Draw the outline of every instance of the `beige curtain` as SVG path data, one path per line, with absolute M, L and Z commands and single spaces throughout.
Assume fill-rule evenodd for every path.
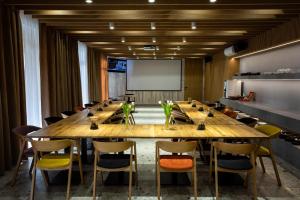
M 93 48 L 88 48 L 88 78 L 89 96 L 89 100 L 92 101 L 99 101 L 101 100 L 100 95 L 101 90 L 100 77 L 100 65 L 101 53 L 95 49 Z
M 10 169 L 16 162 L 19 151 L 15 136 L 10 132 L 15 127 L 26 124 L 25 90 L 24 85 L 25 84 L 24 77 L 24 73 L 22 45 L 21 26 L 18 12 L 12 7 L 4 7 L 0 2 L 0 80 L 0 151 L 0 175 L 4 173 L 4 171 Z
M 81 85 L 80 76 L 80 70 L 78 52 L 78 41 L 72 39 L 58 31 L 46 28 L 45 26 L 41 26 L 41 58 L 42 96 L 42 100 L 48 103 L 42 103 L 43 117 L 47 117 L 46 114 L 53 116 L 58 115 L 63 111 L 68 110 L 73 110 L 77 106 L 82 105 Z M 49 99 L 45 99 L 46 96 Z

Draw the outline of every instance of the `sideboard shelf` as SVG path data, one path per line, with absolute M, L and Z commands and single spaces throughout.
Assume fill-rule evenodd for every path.
M 284 73 L 280 74 L 268 74 L 254 75 L 250 75 L 240 76 L 242 75 L 237 76 L 233 76 L 233 79 L 239 79 L 241 80 L 246 79 L 250 79 L 267 80 L 300 80 L 300 73 Z

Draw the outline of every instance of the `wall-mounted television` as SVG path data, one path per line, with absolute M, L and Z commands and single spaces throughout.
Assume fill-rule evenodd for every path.
M 115 72 L 124 73 L 126 72 L 127 64 L 127 60 L 112 58 L 108 58 L 108 71 L 111 72 Z

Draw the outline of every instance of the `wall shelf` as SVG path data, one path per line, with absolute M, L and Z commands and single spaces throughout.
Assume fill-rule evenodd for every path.
M 277 125 L 288 130 L 295 132 L 300 133 L 300 113 L 294 113 L 286 111 L 275 109 L 262 104 L 260 104 L 253 102 L 242 102 L 223 98 L 219 101 L 223 104 L 231 107 L 237 110 L 239 110 L 248 114 L 259 118 L 266 121 L 266 122 Z
M 233 79 L 241 79 L 241 80 L 245 79 L 249 79 L 266 80 L 300 80 L 300 73 L 283 73 L 281 74 L 266 74 L 256 75 L 238 76 L 233 76 Z

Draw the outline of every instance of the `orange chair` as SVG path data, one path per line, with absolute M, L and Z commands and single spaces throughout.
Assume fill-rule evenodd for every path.
M 194 194 L 195 199 L 197 199 L 197 181 L 196 160 L 196 156 L 195 154 L 197 145 L 197 141 L 183 142 L 177 142 L 162 141 L 158 141 L 156 144 L 156 164 L 157 186 L 157 196 L 160 200 L 160 172 L 191 172 L 193 176 Z M 190 152 L 192 152 L 192 155 L 160 155 L 160 150 L 167 151 L 165 152 L 180 154 Z
M 224 111 L 224 114 L 234 119 L 236 119 L 238 114 L 239 113 L 235 112 L 232 110 L 228 108 L 227 107 Z

